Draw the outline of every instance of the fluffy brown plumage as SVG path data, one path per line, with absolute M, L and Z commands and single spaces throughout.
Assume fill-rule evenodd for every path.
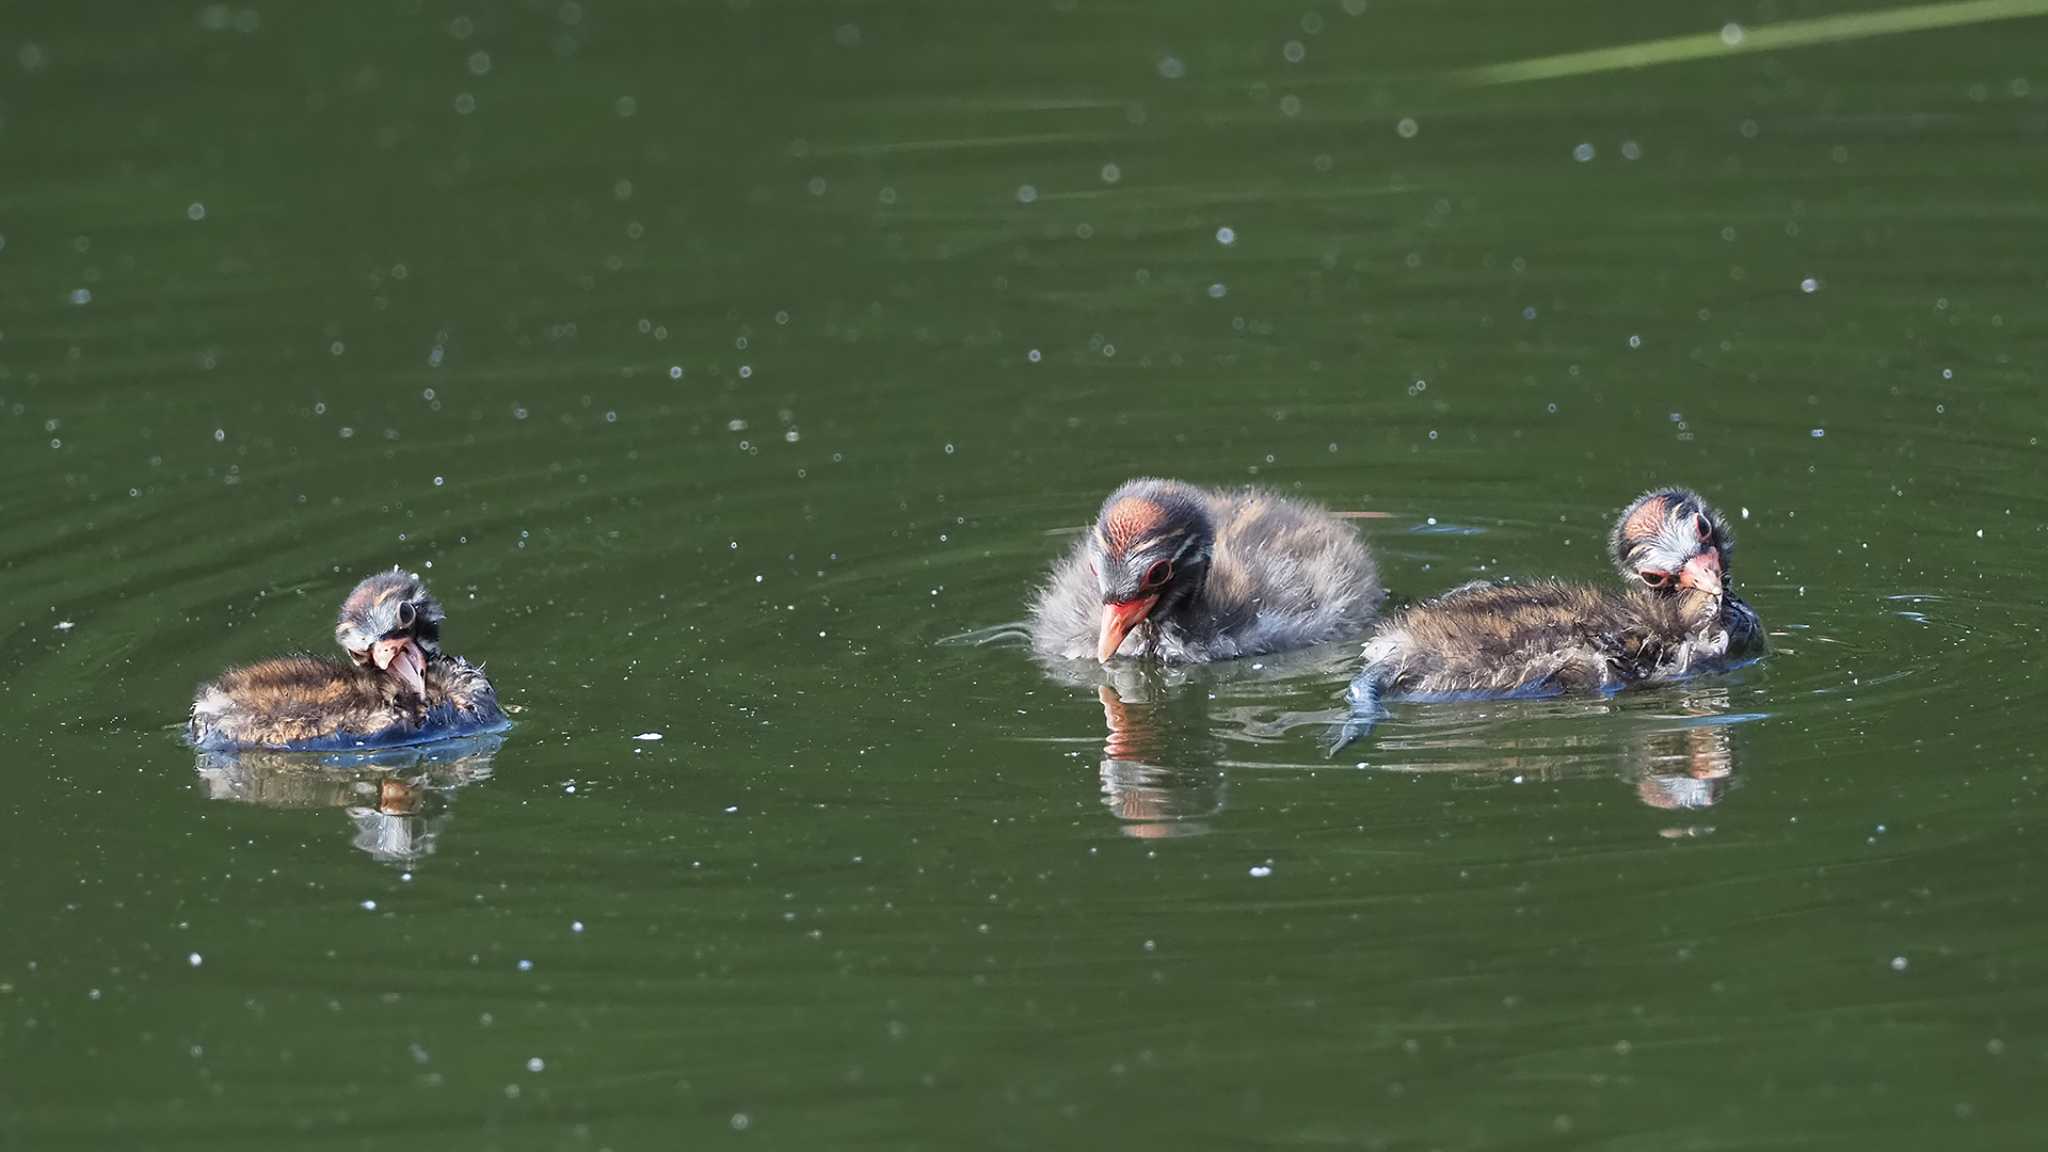
M 1352 529 L 1317 506 L 1253 489 L 1221 492 L 1167 480 L 1143 478 L 1128 482 L 1109 495 L 1093 528 L 1058 562 L 1030 608 L 1032 646 L 1043 658 L 1109 660 L 1118 655 L 1148 655 L 1168 663 L 1196 663 L 1302 647 L 1358 632 L 1369 622 L 1383 594 L 1373 560 Z
M 1626 584 L 1618 590 L 1548 581 L 1467 585 L 1388 618 L 1363 649 L 1366 664 L 1348 693 L 1353 713 L 1334 744 L 1340 748 L 1368 730 L 1383 699 L 1489 697 L 1617 690 L 1639 684 L 1672 681 L 1761 653 L 1764 637 L 1757 615 L 1725 586 L 1734 539 L 1722 517 L 1689 490 L 1673 488 L 1645 493 L 1624 510 L 1610 538 L 1610 555 Z
M 503 727 L 506 720 L 483 670 L 440 651 L 439 630 L 445 614 L 418 578 L 395 569 L 366 578 L 347 597 L 336 622 L 336 639 L 350 655 L 349 664 L 303 654 L 281 657 L 230 670 L 198 691 L 186 732 L 191 743 L 203 749 L 261 748 L 287 750 L 318 750 L 418 743 Z

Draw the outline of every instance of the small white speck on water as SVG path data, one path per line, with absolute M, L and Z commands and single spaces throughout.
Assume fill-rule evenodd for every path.
M 1984 529 L 1977 529 L 1975 535 L 1977 539 L 1983 539 L 1985 535 Z
M 360 907 L 366 911 L 375 911 L 377 907 L 377 902 L 373 899 L 366 899 L 360 902 Z
M 401 872 L 399 879 L 404 883 L 411 883 L 414 878 L 414 874 L 410 871 Z
M 1119 165 L 1112 161 L 1101 166 L 1100 177 L 1105 184 L 1115 184 L 1120 181 L 1122 173 Z
M 1628 337 L 1627 342 L 1628 347 L 1632 349 L 1639 349 L 1642 345 L 1642 340 L 1640 336 L 1633 334 Z
M 1525 777 L 1522 775 L 1517 775 L 1513 777 L 1511 782 L 1518 785 L 1525 782 Z
M 732 805 L 724 808 L 723 811 L 727 814 L 735 814 L 740 810 L 738 805 Z
M 1208 296 L 1213 299 L 1222 299 L 1226 297 L 1228 292 L 1226 284 L 1220 281 L 1212 283 L 1207 290 Z
M 1018 203 L 1026 205 L 1032 204 L 1038 199 L 1039 193 L 1037 188 L 1030 184 L 1022 184 L 1016 189 L 1015 196 Z
M 1159 76 L 1164 79 L 1175 80 L 1182 78 L 1186 71 L 1186 66 L 1180 58 L 1172 55 L 1162 56 L 1157 62 L 1156 67 Z
M 648 731 L 636 735 L 633 739 L 637 741 L 650 742 L 658 742 L 664 738 L 663 733 L 656 731 Z
M 1255 671 L 1264 669 L 1263 663 L 1254 662 L 1250 667 Z
M 1273 872 L 1273 868 L 1268 865 L 1256 865 L 1249 868 L 1248 873 L 1251 877 L 1258 878 L 1262 878 L 1269 877 Z
M 1889 967 L 1896 972 L 1904 972 L 1909 968 L 1909 962 L 1905 956 L 1901 955 L 1892 957 Z
M 1727 22 L 1720 31 L 1720 38 L 1725 46 L 1734 47 L 1739 45 L 1743 42 L 1745 35 L 1744 28 L 1737 22 Z
M 61 632 L 67 632 L 76 627 L 74 621 L 64 620 L 58 622 L 54 625 L 54 629 Z
M 1218 244 L 1226 247 L 1233 245 L 1236 239 L 1236 235 L 1232 227 L 1224 226 L 1216 229 L 1215 238 Z
M 1824 438 L 1826 429 L 1817 427 L 1810 430 L 1810 437 L 1816 439 Z
M 751 1120 L 748 1114 L 743 1112 L 736 1112 L 731 1116 L 730 1125 L 734 1132 L 745 1132 L 751 1125 Z
M 525 1066 L 528 1072 L 533 1073 L 539 1073 L 545 1070 L 545 1061 L 540 1057 L 536 1056 L 529 1058 L 526 1062 Z
M 1589 162 L 1595 159 L 1597 154 L 1595 147 L 1589 142 L 1583 142 L 1574 147 L 1572 154 L 1574 160 L 1581 163 Z
M 206 218 L 207 210 L 203 203 L 195 201 L 189 204 L 186 209 L 187 219 L 194 222 L 202 221 Z
M 1413 139 L 1419 134 L 1419 124 L 1413 117 L 1403 117 L 1396 123 L 1396 131 L 1398 136 L 1403 139 Z
M 1800 283 L 1800 288 L 1803 293 L 1808 294 L 1813 294 L 1819 291 L 1821 287 L 1821 283 L 1818 279 L 1811 277 L 1806 277 Z
M 80 288 L 72 291 L 69 295 L 69 300 L 74 305 L 81 306 L 92 303 L 93 295 L 89 288 Z
M 1750 510 L 1745 506 L 1740 508 L 1739 513 L 1741 519 L 1746 520 L 1750 519 Z
M 529 959 L 521 959 L 517 961 L 516 967 L 519 972 L 530 972 L 533 968 L 533 962 Z
M 1426 524 L 1433 526 L 1439 522 L 1436 517 L 1431 516 L 1426 518 Z
M 195 968 L 201 967 L 203 963 L 203 957 L 201 953 L 193 952 L 188 955 L 188 963 L 190 967 Z
M 579 920 L 571 921 L 570 929 L 572 933 L 579 934 L 583 933 L 585 929 L 584 923 Z
M 1042 362 L 1042 354 L 1040 350 L 1036 348 L 1032 348 L 1027 351 L 1026 357 L 1029 362 L 1034 364 Z

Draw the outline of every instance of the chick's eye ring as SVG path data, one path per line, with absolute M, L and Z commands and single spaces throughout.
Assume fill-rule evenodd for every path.
M 1164 559 L 1153 563 L 1148 569 L 1143 580 L 1144 587 L 1155 587 L 1164 583 L 1172 577 L 1172 562 Z
M 1639 572 L 1639 576 L 1646 585 L 1652 588 L 1663 588 L 1671 581 L 1671 575 L 1666 572 L 1651 570 L 1643 570 Z

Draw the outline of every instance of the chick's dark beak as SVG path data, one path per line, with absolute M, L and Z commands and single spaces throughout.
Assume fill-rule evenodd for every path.
M 1156 593 L 1122 602 L 1112 602 L 1104 604 L 1098 648 L 1098 659 L 1105 664 L 1115 656 L 1122 642 L 1129 632 L 1145 619 L 1160 597 Z
M 1701 591 L 1711 595 L 1719 595 L 1723 592 L 1724 584 L 1719 552 L 1710 549 L 1694 556 L 1687 561 L 1680 573 L 1678 582 L 1680 587 Z
M 413 697 L 424 697 L 424 654 L 411 637 L 388 637 L 374 643 L 371 650 L 372 659 L 378 669 L 387 672 L 397 679 Z

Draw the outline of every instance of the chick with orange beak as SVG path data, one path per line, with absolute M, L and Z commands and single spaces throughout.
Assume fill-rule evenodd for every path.
M 1382 596 L 1375 565 L 1356 532 L 1321 507 L 1257 490 L 1217 491 L 1168 480 L 1144 478 L 1127 482 L 1108 497 L 1091 529 L 1059 562 L 1030 607 L 1033 648 L 1044 658 L 1109 661 L 1121 656 L 1150 656 L 1167 663 L 1195 663 L 1297 648 L 1359 632 L 1369 622 Z
M 1671 682 L 1751 659 L 1764 651 L 1765 637 L 1757 613 L 1728 589 L 1733 538 L 1723 517 L 1699 495 L 1684 488 L 1663 488 L 1640 495 L 1623 510 L 1610 535 L 1610 557 L 1624 583 L 1620 590 L 1546 580 L 1467 584 L 1387 618 L 1364 645 L 1365 666 L 1347 692 L 1352 711 L 1333 743 L 1338 749 L 1370 730 L 1385 700 L 1552 695 L 1577 691 L 1610 692 L 1639 685 Z
M 441 606 L 417 577 L 394 568 L 362 580 L 342 603 L 334 636 L 349 657 L 348 664 L 310 656 L 281 657 L 234 669 L 199 689 L 187 726 L 187 739 L 201 749 L 327 750 L 425 743 L 509 726 L 482 669 L 440 651 Z

